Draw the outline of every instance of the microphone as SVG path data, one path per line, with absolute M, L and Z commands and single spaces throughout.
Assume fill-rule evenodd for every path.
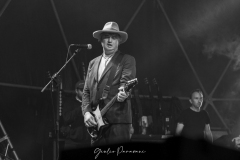
M 76 46 L 78 48 L 83 48 L 92 49 L 92 45 L 90 44 L 72 44 L 69 46 Z

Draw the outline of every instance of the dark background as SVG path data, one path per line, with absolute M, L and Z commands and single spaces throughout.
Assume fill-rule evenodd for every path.
M 73 91 L 76 81 L 84 79 L 83 67 L 87 69 L 89 61 L 102 53 L 102 49 L 100 43 L 92 37 L 92 33 L 97 30 L 101 30 L 106 22 L 113 21 L 117 22 L 122 30 L 128 32 L 129 38 L 126 43 L 120 45 L 120 50 L 135 57 L 137 65 L 138 88 L 144 111 L 149 109 L 148 98 L 142 98 L 149 95 L 148 87 L 143 80 L 147 77 L 152 88 L 152 93 L 155 97 L 158 93 L 152 81 L 155 77 L 157 81 L 163 98 L 178 97 L 183 108 L 189 107 L 188 96 L 193 89 L 199 88 L 204 91 L 205 100 L 203 106 L 208 112 L 212 122 L 211 128 L 228 129 L 235 133 L 240 133 L 237 127 L 240 113 L 239 102 L 240 79 L 239 75 L 240 35 L 240 1 L 236 0 L 154 0 L 100 0 L 63 0 L 59 1 L 45 0 L 0 0 L 0 7 L 1 12 L 0 21 L 0 103 L 0 119 L 11 139 L 16 151 L 21 159 L 31 159 L 38 154 L 41 147 L 49 143 L 48 133 L 53 129 L 53 103 L 56 108 L 56 101 L 54 93 L 47 89 L 42 94 L 41 89 L 50 81 L 48 72 L 53 75 L 65 64 L 69 44 L 92 44 L 93 48 L 90 50 L 82 49 L 60 73 L 63 80 L 63 90 Z

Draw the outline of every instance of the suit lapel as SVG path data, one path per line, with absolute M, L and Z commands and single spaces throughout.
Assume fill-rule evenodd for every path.
M 114 62 L 117 56 L 120 52 L 118 50 L 107 65 L 103 72 L 99 81 L 100 82 L 106 73 L 111 69 L 114 64 L 113 62 Z

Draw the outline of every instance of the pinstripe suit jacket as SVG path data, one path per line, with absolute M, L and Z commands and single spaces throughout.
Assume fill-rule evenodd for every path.
M 123 54 L 119 51 L 117 51 L 106 67 L 98 82 L 98 70 L 102 55 L 97 57 L 94 59 L 90 61 L 88 68 L 85 84 L 83 91 L 82 107 L 82 111 L 83 115 L 87 112 L 91 112 L 92 111 L 92 107 L 97 105 L 98 103 L 97 93 L 99 90 L 101 94 L 104 88 L 108 77 L 110 73 L 111 69 L 113 65 L 113 59 L 119 54 Z M 108 98 L 104 100 L 104 106 L 119 92 L 118 88 L 125 85 L 127 81 L 134 79 L 136 75 L 136 65 L 135 58 L 127 54 L 124 54 L 122 59 L 121 62 L 117 64 L 117 69 L 115 75 L 113 79 L 111 88 L 108 94 Z M 130 99 L 126 99 L 124 102 L 120 102 L 116 101 L 114 104 L 103 117 L 105 117 L 108 119 L 109 123 L 132 123 L 132 115 Z

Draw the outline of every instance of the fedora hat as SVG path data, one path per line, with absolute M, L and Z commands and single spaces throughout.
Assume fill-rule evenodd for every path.
M 128 34 L 126 32 L 122 31 L 119 30 L 119 27 L 117 23 L 115 22 L 107 22 L 104 26 L 102 30 L 98 30 L 94 32 L 93 33 L 93 37 L 99 40 L 100 40 L 100 37 L 101 33 L 116 33 L 120 35 L 121 37 L 121 39 L 120 44 L 125 42 L 128 38 Z

